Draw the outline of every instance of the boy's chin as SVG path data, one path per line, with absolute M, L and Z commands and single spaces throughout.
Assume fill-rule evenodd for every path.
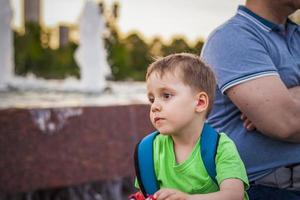
M 163 135 L 172 135 L 172 134 L 174 130 L 173 128 L 164 126 L 159 126 L 161 127 L 155 127 L 158 132 Z
M 165 135 L 171 135 L 172 133 L 168 131 L 160 130 L 158 130 L 160 134 Z

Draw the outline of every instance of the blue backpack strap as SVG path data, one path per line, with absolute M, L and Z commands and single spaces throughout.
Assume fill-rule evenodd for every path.
M 219 139 L 219 135 L 211 126 L 206 123 L 205 122 L 203 129 L 200 140 L 200 151 L 203 162 L 206 169 L 209 175 L 216 184 L 219 185 L 217 184 L 216 175 L 216 171 L 215 158 L 218 146 Z
M 159 190 L 159 185 L 158 185 L 154 167 L 153 150 L 153 142 L 155 138 L 159 133 L 160 132 L 156 131 L 152 133 L 143 138 L 137 145 L 135 149 L 134 159 L 135 161 L 135 168 L 136 174 L 140 189 L 142 192 L 145 198 L 149 195 L 153 195 L 155 192 Z

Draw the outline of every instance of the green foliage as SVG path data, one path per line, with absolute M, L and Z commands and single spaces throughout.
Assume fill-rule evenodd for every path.
M 188 52 L 188 53 L 192 51 L 188 44 L 187 43 L 183 38 L 174 38 L 171 43 L 170 45 L 164 45 L 162 48 L 163 56 L 165 56 L 173 53 Z
M 152 62 L 154 58 L 168 55 L 172 53 L 185 52 L 193 53 L 199 55 L 203 45 L 203 40 L 197 41 L 195 45 L 189 45 L 184 38 L 179 37 L 173 38 L 170 44 L 166 44 L 159 38 L 155 38 L 148 44 L 138 33 L 133 33 L 124 38 L 121 37 L 116 24 L 119 14 L 119 4 L 114 2 L 111 13 L 106 13 L 106 6 L 102 0 L 100 6 L 101 13 L 106 17 L 107 24 L 106 25 L 109 33 L 105 39 L 105 46 L 107 50 L 107 56 L 108 62 L 112 69 L 112 75 L 115 80 L 144 80 L 145 73 L 148 65 Z M 29 73 L 33 73 L 37 76 L 49 79 L 62 79 L 71 76 L 80 77 L 80 71 L 74 59 L 74 52 L 78 45 L 71 43 L 61 48 L 54 50 L 50 48 L 50 32 L 45 29 L 42 30 L 37 24 L 31 23 L 25 24 L 26 33 L 22 35 L 17 33 L 14 34 L 16 75 L 25 75 Z
M 144 78 L 146 71 L 147 67 L 150 63 L 151 62 L 151 58 L 149 54 L 149 48 L 147 44 L 140 38 L 138 34 L 134 33 L 125 38 L 124 42 L 126 47 L 126 49 L 129 55 L 129 62 L 127 67 L 129 68 L 129 77 L 135 80 L 144 80 Z
M 74 76 L 78 78 L 80 77 L 80 72 L 79 68 L 76 63 L 73 56 L 76 48 L 77 48 L 77 45 L 73 43 L 69 43 L 69 44 L 61 48 L 54 50 L 53 50 L 49 48 L 45 49 L 47 53 L 45 54 L 49 56 L 46 62 L 50 64 L 46 67 L 44 69 L 43 77 L 51 79 L 61 79 L 65 78 L 69 76 Z
M 172 53 L 187 52 L 199 55 L 203 45 L 203 40 L 199 40 L 193 45 L 188 44 L 184 38 L 179 37 L 173 38 L 170 44 L 166 44 L 159 38 L 155 38 L 148 44 L 138 33 L 132 33 L 123 39 L 120 35 L 115 22 L 117 15 L 116 13 L 113 17 L 108 20 L 107 26 L 109 33 L 105 40 L 105 46 L 107 50 L 107 56 L 108 62 L 112 69 L 112 75 L 114 80 L 136 80 L 143 81 L 146 73 L 147 66 L 152 62 L 154 58 L 168 55 Z M 15 32 L 15 56 L 16 74 L 21 75 L 25 75 L 29 73 L 33 73 L 37 76 L 49 79 L 62 79 L 71 76 L 80 77 L 80 71 L 74 59 L 74 53 L 77 45 L 73 43 L 70 43 L 64 47 L 54 50 L 49 47 L 50 37 L 47 31 L 41 31 L 41 28 L 35 24 L 26 24 L 26 32 L 23 36 Z
M 124 39 L 120 39 L 117 32 L 113 30 L 113 34 L 106 40 L 106 44 L 108 52 L 108 61 L 112 69 L 113 75 L 116 80 L 124 80 L 128 79 L 137 80 L 144 80 L 144 76 L 146 71 L 146 69 L 150 62 L 149 49 L 148 45 L 137 35 L 139 34 L 134 33 L 130 35 Z
M 113 76 L 116 80 L 123 80 L 127 78 L 127 73 L 129 69 L 128 70 L 129 57 L 125 44 L 121 41 L 118 33 L 115 29 L 111 29 L 111 33 L 109 37 L 105 39 L 106 43 L 106 48 L 108 52 L 108 57 L 107 57 L 109 65 L 110 65 L 112 70 Z
M 146 43 L 137 33 L 132 33 L 125 38 L 121 39 L 117 30 L 116 27 L 110 27 L 109 25 L 110 29 L 110 36 L 106 40 L 106 47 L 108 51 L 108 62 L 112 68 L 113 76 L 115 80 L 136 80 L 143 81 L 145 76 L 146 71 L 148 66 L 153 60 L 155 58 L 168 55 L 172 53 L 186 52 L 193 53 L 199 55 L 203 45 L 203 40 L 199 40 L 195 45 L 190 45 L 182 38 L 174 38 L 169 45 L 164 44 L 160 38 L 154 38 L 150 44 Z
M 199 39 L 196 43 L 194 47 L 193 49 L 192 47 L 192 53 L 197 54 L 195 55 L 200 55 L 202 49 L 204 44 L 204 40 L 203 39 Z
M 62 79 L 68 76 L 74 76 L 79 77 L 79 69 L 74 60 L 73 55 L 77 45 L 71 43 L 64 47 L 56 50 L 53 50 L 49 48 L 48 40 L 41 42 L 41 28 L 37 24 L 29 23 L 25 25 L 26 32 L 23 36 L 17 33 L 14 34 L 15 54 L 15 70 L 16 74 L 21 75 L 25 75 L 29 73 L 35 74 L 36 76 L 41 77 L 48 79 Z
M 43 54 L 43 50 L 39 41 L 40 35 L 39 27 L 34 24 L 26 24 L 27 32 L 22 36 L 15 33 L 14 35 L 15 53 L 15 63 L 16 67 L 15 69 L 16 73 L 20 75 L 24 75 L 31 71 L 33 71 L 38 68 L 38 67 L 41 63 L 41 59 Z

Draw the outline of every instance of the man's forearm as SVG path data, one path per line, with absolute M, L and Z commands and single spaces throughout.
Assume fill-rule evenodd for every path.
M 295 86 L 297 87 L 289 88 L 289 91 L 292 96 L 292 98 L 294 98 L 300 100 L 300 86 Z
M 227 94 L 233 102 L 247 117 L 261 133 L 267 136 L 281 140 L 300 143 L 300 99 L 293 96 L 299 97 L 300 95 L 298 86 L 290 89 L 287 89 L 282 81 L 276 76 L 267 76 L 240 84 L 228 89 Z
M 289 88 L 289 91 L 291 95 L 294 100 L 295 103 L 296 101 L 296 104 L 300 105 L 300 86 L 295 86 L 297 87 Z M 292 134 L 291 134 L 289 138 L 286 139 L 291 142 L 295 142 L 299 143 L 300 141 L 300 131 L 297 131 Z M 298 121 L 300 120 L 299 111 L 298 113 L 293 116 L 297 119 L 295 120 Z
M 300 143 L 300 126 L 299 122 L 300 118 L 300 101 L 299 90 L 294 89 L 292 90 L 293 96 L 292 94 L 292 99 L 289 104 L 286 104 L 286 110 L 285 108 L 286 113 L 282 112 L 282 120 L 277 122 L 277 130 L 273 129 L 264 129 L 264 126 L 256 126 L 257 129 L 262 133 L 263 133 L 268 136 L 271 137 L 285 141 L 295 143 Z M 270 122 L 269 127 L 274 126 L 274 122 Z M 296 94 L 298 98 L 293 97 L 295 96 Z

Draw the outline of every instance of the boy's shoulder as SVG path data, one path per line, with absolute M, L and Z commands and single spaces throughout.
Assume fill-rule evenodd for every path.
M 218 149 L 222 150 L 226 150 L 226 148 L 236 148 L 236 146 L 234 142 L 226 133 L 222 132 L 220 132 L 219 135 L 220 135 L 218 147 L 219 147 Z M 223 148 L 226 147 L 225 149 Z
M 235 178 L 239 179 L 243 182 L 246 189 L 250 188 L 249 187 L 249 182 L 247 176 L 246 170 L 243 162 L 241 158 L 240 157 L 239 153 L 233 140 L 229 138 L 229 136 L 224 133 L 220 133 L 220 136 L 219 143 L 215 160 L 216 164 L 217 176 L 218 183 L 220 183 L 224 180 L 230 178 Z
M 232 163 L 234 163 L 240 165 L 240 167 L 244 168 L 243 163 L 240 157 L 239 153 L 235 144 L 233 140 L 229 138 L 229 136 L 224 133 L 220 133 L 219 143 L 218 146 L 215 159 L 216 162 L 216 166 L 220 165 L 224 167 L 224 165 L 228 165 L 226 164 L 232 165 Z

